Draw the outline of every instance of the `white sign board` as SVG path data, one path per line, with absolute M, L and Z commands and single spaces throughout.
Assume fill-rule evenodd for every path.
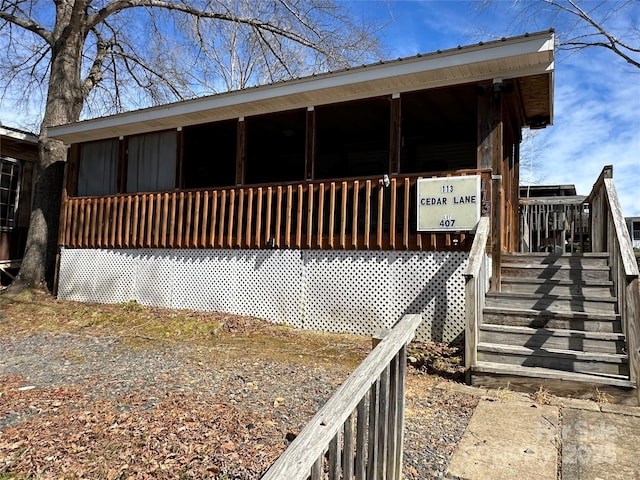
M 471 176 L 443 177 L 417 180 L 417 231 L 463 231 L 474 230 L 480 218 L 481 192 L 481 183 L 479 174 Z

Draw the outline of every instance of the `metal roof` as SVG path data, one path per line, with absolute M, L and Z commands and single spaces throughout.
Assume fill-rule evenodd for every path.
M 523 106 L 524 124 L 553 123 L 553 105 L 554 34 L 551 30 L 419 55 L 296 79 L 203 97 L 49 128 L 48 135 L 69 144 L 175 128 L 222 120 L 372 97 L 495 79 L 518 79 Z

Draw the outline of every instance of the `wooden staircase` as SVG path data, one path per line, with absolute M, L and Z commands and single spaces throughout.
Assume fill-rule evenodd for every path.
M 493 387 L 506 387 L 534 391 L 541 387 L 557 395 L 592 397 L 600 392 L 615 396 L 615 401 L 625 403 L 638 402 L 634 383 L 630 381 L 630 370 L 618 301 L 615 296 L 608 253 L 562 254 L 532 253 L 503 254 L 500 268 L 502 277 L 500 291 L 487 293 L 482 314 L 482 321 L 478 326 L 477 362 L 472 371 L 472 384 Z

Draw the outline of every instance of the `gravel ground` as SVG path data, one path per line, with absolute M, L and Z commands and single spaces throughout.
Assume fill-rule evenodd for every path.
M 293 332 L 284 344 L 292 347 L 276 359 L 250 351 L 251 347 L 238 340 L 207 345 L 184 342 L 159 342 L 139 336 L 135 349 L 120 336 L 96 335 L 90 332 L 36 331 L 12 335 L 4 330 L 0 339 L 0 473 L 29 473 L 35 478 L 155 478 L 162 475 L 149 475 L 151 460 L 138 470 L 130 466 L 133 460 L 153 456 L 150 437 L 166 449 L 185 425 L 193 425 L 190 439 L 199 444 L 209 442 L 207 429 L 221 428 L 225 421 L 233 422 L 233 436 L 216 435 L 219 444 L 214 453 L 197 453 L 183 474 L 183 478 L 259 478 L 260 465 L 269 465 L 353 369 L 354 362 L 325 355 L 315 363 L 295 350 L 294 344 L 303 342 Z M 407 380 L 404 479 L 443 478 L 451 455 L 462 435 L 477 403 L 478 398 L 433 387 L 445 380 L 410 369 Z M 144 443 L 115 455 L 113 445 L 99 448 L 96 432 L 108 431 L 94 426 L 120 419 L 120 426 L 131 423 L 130 429 L 118 436 L 109 431 L 111 444 L 121 442 L 141 429 L 146 431 Z M 95 453 L 104 456 L 105 464 L 81 457 L 92 441 Z M 165 454 L 166 462 L 157 468 L 170 468 L 171 454 L 178 463 L 180 452 Z M 165 436 L 160 431 L 176 422 L 182 426 Z M 60 438 L 78 448 L 71 452 L 60 447 Z M 234 469 L 240 473 L 234 477 L 222 475 Z M 181 412 L 179 421 L 170 417 Z M 201 419 L 189 423 L 184 418 Z M 134 422 L 144 418 L 143 426 Z M 217 407 L 217 416 L 209 417 Z

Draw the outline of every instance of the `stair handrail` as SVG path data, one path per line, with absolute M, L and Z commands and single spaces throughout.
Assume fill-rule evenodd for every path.
M 597 252 L 608 252 L 612 275 L 622 321 L 623 332 L 627 340 L 627 349 L 629 357 L 630 375 L 630 380 L 636 383 L 640 402 L 640 273 L 633 250 L 631 239 L 627 230 L 613 179 L 613 171 L 612 166 L 605 166 L 593 188 L 588 198 L 591 208 L 592 242 L 592 251 Z
M 491 270 L 486 252 L 490 231 L 490 217 L 481 217 L 476 230 L 467 265 L 463 273 L 465 280 L 465 367 L 468 377 L 471 373 L 471 368 L 476 366 L 477 362 L 478 328 L 481 324 L 486 294 L 489 288 L 489 277 Z
M 403 316 L 334 394 L 261 478 L 261 480 L 318 480 L 323 477 L 324 468 L 329 467 L 329 478 L 353 478 L 353 473 L 357 479 L 379 479 L 400 480 L 402 468 L 404 420 L 404 399 L 407 345 L 413 338 L 422 318 L 421 314 L 408 314 Z

